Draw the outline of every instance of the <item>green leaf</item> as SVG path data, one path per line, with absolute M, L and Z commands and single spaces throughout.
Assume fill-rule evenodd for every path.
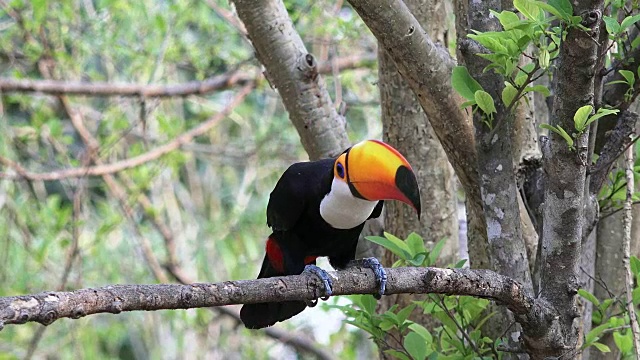
M 447 238 L 443 238 L 434 245 L 433 249 L 429 252 L 428 261 L 428 266 L 435 264 L 445 244 Z
M 412 304 L 404 308 L 397 313 L 397 325 L 400 326 L 404 323 L 415 308 L 416 308 L 417 304 Z
M 549 51 L 545 48 L 546 49 L 541 49 L 540 52 L 538 60 L 539 62 L 540 68 L 545 69 L 549 67 L 550 60 L 550 56 Z
M 540 127 L 554 132 L 564 138 L 570 148 L 573 148 L 574 142 L 572 138 L 566 132 L 561 126 L 555 127 L 548 124 L 541 124 Z
M 639 260 L 636 256 L 632 256 L 630 260 L 630 266 L 633 274 L 638 274 L 640 271 L 640 258 Z
M 453 88 L 464 98 L 469 101 L 475 101 L 475 92 L 482 89 L 481 85 L 470 75 L 467 68 L 463 66 L 457 66 L 453 68 L 452 75 L 451 79 Z
M 579 289 L 578 291 L 578 295 L 582 296 L 584 298 L 588 301 L 595 305 L 596 307 L 600 306 L 600 302 L 594 295 L 587 291 L 583 289 Z
M 620 24 L 621 30 L 625 30 L 640 20 L 640 14 L 636 14 L 638 15 L 631 16 L 627 16 Z
M 589 105 L 586 105 L 579 108 L 574 115 L 574 121 L 575 129 L 579 132 L 581 132 L 585 130 L 586 126 L 586 122 L 589 116 L 593 110 L 593 106 Z
M 407 246 L 404 242 L 400 241 L 401 245 L 385 237 L 375 236 L 367 236 L 366 239 L 381 246 L 390 251 L 394 254 L 400 258 L 404 260 L 412 258 L 413 257 L 409 254 L 409 250 Z
M 419 235 L 414 232 L 410 233 L 412 234 L 409 234 L 405 242 L 406 242 L 410 251 L 411 256 L 415 258 L 419 253 L 423 253 L 427 251 L 424 244 L 424 240 Z
M 471 100 L 473 101 L 467 101 L 461 104 L 460 107 L 462 109 L 466 108 L 470 106 L 472 106 L 476 104 L 475 100 Z
M 541 10 L 534 1 L 528 0 L 514 0 L 513 3 L 514 7 L 526 17 L 531 20 L 538 20 L 541 16 Z
M 503 102 L 507 107 L 511 105 L 511 104 L 514 100 L 517 94 L 518 90 L 509 83 L 506 83 L 501 96 Z
M 563 18 L 563 14 L 557 9 L 549 4 L 541 1 L 533 1 L 536 5 L 545 11 L 546 11 L 559 18 Z M 567 16 L 568 20 L 569 16 Z
M 371 295 L 354 295 L 349 297 L 353 302 L 356 305 L 362 309 L 366 314 L 370 315 L 374 314 L 377 303 L 376 299 Z
M 597 113 L 591 116 L 590 116 L 585 125 L 585 128 L 589 126 L 592 123 L 602 117 L 610 115 L 616 114 L 620 111 L 617 109 L 609 109 L 601 108 L 599 109 L 598 109 Z
M 433 338 L 430 332 L 423 325 L 416 323 L 411 323 L 413 324 L 409 325 L 409 329 L 410 329 L 419 335 L 424 339 L 427 344 L 431 344 L 433 342 Z
M 617 18 L 609 16 L 603 16 L 603 21 L 605 22 L 606 28 L 609 34 L 614 35 L 618 34 L 620 32 L 621 28 L 620 24 L 618 23 Z
M 601 343 L 596 342 L 592 344 L 595 347 L 601 352 L 603 353 L 607 353 L 611 352 L 610 348 L 606 345 Z
M 388 331 L 395 327 L 396 325 L 396 324 L 388 320 L 383 320 L 379 325 L 380 329 L 384 331 Z
M 502 25 L 504 30 L 509 30 L 513 28 L 513 26 L 521 23 L 521 19 L 518 16 L 518 15 L 513 12 L 509 11 L 503 11 L 499 13 L 495 12 L 496 11 L 491 10 L 491 13 L 497 17 Z
M 387 350 L 385 350 L 384 353 L 392 356 L 395 358 L 402 360 L 412 360 L 406 354 L 397 350 L 391 349 Z
M 640 287 L 637 287 L 632 290 L 632 301 L 636 306 L 639 302 L 640 304 Z
M 457 268 L 461 268 L 466 264 L 467 260 L 468 259 L 463 259 L 459 261 L 452 267 Z
M 626 81 L 629 85 L 631 88 L 635 83 L 635 76 L 633 72 L 628 70 L 619 70 L 620 75 L 622 75 L 625 79 Z
M 610 327 L 609 323 L 605 323 L 594 328 L 585 336 L 585 346 L 590 346 L 588 345 L 598 340 L 599 336 L 602 332 Z
M 560 15 L 555 15 L 566 21 L 570 21 L 570 19 L 573 14 L 573 8 L 570 0 L 550 0 L 546 3 L 559 11 Z
M 524 93 L 532 92 L 537 92 L 542 94 L 543 96 L 548 97 L 551 95 L 549 90 L 547 86 L 541 85 L 535 85 L 533 86 L 529 86 L 525 88 Z
M 410 355 L 412 359 L 417 360 L 424 360 L 428 354 L 427 353 L 427 347 L 425 339 L 420 335 L 415 332 L 409 332 L 405 337 L 403 343 L 404 347 Z
M 408 260 L 408 261 L 410 264 L 416 267 L 420 267 L 425 265 L 423 265 L 425 259 L 427 258 L 427 253 L 425 252 L 415 255 L 412 259 Z
M 630 352 L 633 346 L 633 345 L 631 337 L 631 333 L 630 331 L 628 332 L 624 335 L 617 331 L 612 333 L 614 334 L 613 335 L 614 341 L 619 350 L 624 354 Z
M 510 54 L 509 50 L 506 46 L 506 40 L 503 34 L 505 33 L 493 32 L 476 32 L 476 34 L 469 34 L 468 37 L 478 42 L 486 48 L 494 53 L 499 54 L 505 55 Z
M 479 90 L 474 93 L 476 103 L 478 106 L 484 113 L 488 115 L 496 112 L 494 101 L 490 94 L 482 90 Z

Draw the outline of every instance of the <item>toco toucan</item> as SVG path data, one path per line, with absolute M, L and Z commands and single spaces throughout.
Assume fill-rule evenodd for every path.
M 304 271 L 314 272 L 324 283 L 326 295 L 331 295 L 331 282 L 325 271 L 315 266 L 317 256 L 328 256 L 330 264 L 336 269 L 345 269 L 355 258 L 358 238 L 366 220 L 378 217 L 382 210 L 383 200 L 396 199 L 413 206 L 419 215 L 421 206 L 419 191 L 415 175 L 409 163 L 397 150 L 385 143 L 375 140 L 366 140 L 351 147 L 335 158 L 293 164 L 284 172 L 271 193 L 267 208 L 267 223 L 273 231 L 266 243 L 266 254 L 258 278 L 300 274 Z M 302 301 L 245 304 L 239 313 L 246 328 L 262 328 L 290 318 L 304 310 L 309 303 Z M 362 259 L 359 264 L 373 269 L 380 287 L 380 296 L 384 293 L 386 275 L 376 258 Z

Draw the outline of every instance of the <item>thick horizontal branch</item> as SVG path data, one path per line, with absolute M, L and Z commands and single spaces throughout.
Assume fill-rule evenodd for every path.
M 79 82 L 65 81 L 0 78 L 0 92 L 35 92 L 54 95 L 109 96 L 144 97 L 178 97 L 192 95 L 201 95 L 242 85 L 258 80 L 255 74 L 251 72 L 243 72 L 238 69 L 200 81 L 193 81 L 180 84 L 162 85 L 121 84 L 97 82 Z M 352 69 L 369 66 L 376 60 L 376 54 L 354 55 L 340 58 L 320 64 L 318 68 L 320 73 L 331 73 L 336 66 L 340 70 Z
M 252 280 L 229 281 L 217 283 L 137 285 L 115 285 L 92 289 L 84 289 L 71 292 L 45 292 L 33 295 L 6 297 L 0 298 L 0 329 L 6 324 L 22 324 L 28 322 L 35 322 L 48 325 L 61 318 L 77 318 L 98 313 L 119 313 L 125 311 L 183 309 L 253 303 L 315 299 L 322 293 L 321 284 L 316 275 L 303 274 L 299 275 Z M 533 321 L 540 316 L 540 307 L 519 282 L 488 270 L 424 268 L 387 268 L 388 280 L 386 294 L 413 293 L 434 293 L 456 295 L 467 295 L 490 299 L 505 305 L 522 319 Z M 332 278 L 334 295 L 362 294 L 375 294 L 378 289 L 371 269 L 351 268 L 343 271 L 329 273 Z

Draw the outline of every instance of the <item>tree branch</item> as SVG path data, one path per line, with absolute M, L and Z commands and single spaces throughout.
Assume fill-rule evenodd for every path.
M 314 274 L 303 274 L 290 276 L 216 283 L 137 285 L 116 285 L 78 290 L 71 292 L 43 292 L 38 294 L 0 298 L 0 329 L 7 324 L 21 324 L 34 321 L 47 326 L 62 317 L 75 319 L 97 313 L 119 313 L 125 311 L 183 309 L 253 303 L 315 299 L 323 292 L 321 283 Z M 413 293 L 433 293 L 453 295 L 469 295 L 493 300 L 507 307 L 527 323 L 548 315 L 551 308 L 540 303 L 519 283 L 512 279 L 487 270 L 424 268 L 387 268 L 388 280 L 386 294 Z M 375 294 L 378 290 L 373 272 L 369 269 L 355 267 L 342 271 L 328 273 L 332 278 L 334 295 L 363 294 Z
M 244 24 L 256 52 L 257 59 L 266 67 L 265 75 L 272 87 L 277 88 L 292 122 L 297 130 L 304 148 L 312 160 L 334 156 L 338 154 L 350 145 L 345 128 L 345 121 L 335 109 L 319 70 L 319 66 L 314 56 L 308 52 L 302 40 L 294 27 L 282 0 L 233 0 L 239 17 Z
M 254 83 L 251 82 L 246 85 L 226 107 L 220 112 L 198 126 L 182 134 L 166 144 L 157 147 L 143 154 L 127 159 L 108 164 L 54 171 L 47 173 L 37 173 L 31 172 L 25 169 L 20 165 L 6 158 L 0 156 L 0 163 L 15 170 L 16 174 L 12 174 L 5 172 L 0 172 L 0 178 L 11 179 L 18 179 L 23 178 L 28 180 L 43 181 L 51 181 L 74 177 L 95 176 L 99 176 L 107 174 L 111 174 L 144 164 L 157 159 L 170 152 L 177 149 L 182 145 L 189 142 L 195 137 L 203 134 L 209 130 L 228 115 L 253 89 Z
M 629 110 L 625 110 L 618 116 L 614 127 L 609 133 L 596 164 L 590 170 L 591 179 L 590 184 L 590 193 L 595 195 L 599 193 L 610 172 L 612 167 L 615 162 L 633 142 L 631 136 L 635 133 L 636 125 L 640 116 L 636 113 Z
M 35 92 L 54 95 L 62 94 L 84 96 L 167 97 L 176 97 L 192 95 L 201 95 L 242 85 L 259 80 L 263 76 L 237 70 L 233 70 L 226 73 L 209 78 L 202 81 L 193 81 L 180 84 L 159 85 L 155 84 L 148 85 L 136 84 L 121 84 L 98 82 L 86 82 L 43 80 L 0 78 L 0 92 L 6 93 L 13 92 Z M 338 67 L 339 71 L 369 66 L 376 61 L 376 54 L 372 53 L 361 55 L 355 55 L 338 58 L 332 61 L 328 61 L 318 65 L 318 73 L 332 73 L 332 66 Z

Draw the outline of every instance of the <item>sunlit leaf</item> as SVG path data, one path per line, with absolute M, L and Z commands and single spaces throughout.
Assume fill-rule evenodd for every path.
M 453 70 L 451 79 L 453 88 L 464 98 L 469 101 L 475 101 L 475 92 L 482 89 L 481 85 L 470 75 L 466 67 L 462 66 L 455 66 Z

